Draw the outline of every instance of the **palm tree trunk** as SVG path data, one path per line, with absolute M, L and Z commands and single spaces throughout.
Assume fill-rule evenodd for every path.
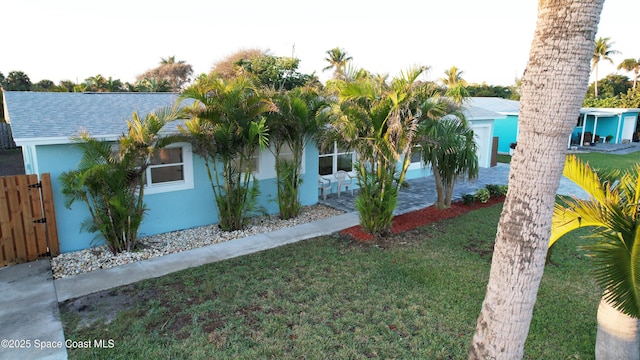
M 443 183 L 439 171 L 436 161 L 432 161 L 432 170 L 435 182 L 437 194 L 436 207 L 440 209 L 445 208 L 445 192 Z
M 574 126 L 587 88 L 595 35 L 603 0 L 540 0 L 539 5 L 537 26 L 531 48 L 529 61 L 522 81 L 522 96 L 519 119 L 520 135 L 511 166 L 509 190 L 498 226 L 489 281 L 469 353 L 469 359 L 522 359 L 539 285 L 543 274 L 550 233 L 555 196 L 562 174 L 566 153 L 566 140 Z
M 596 360 L 607 360 L 611 359 L 622 360 L 635 360 L 640 359 L 640 327 L 639 320 L 624 314 L 617 310 L 608 302 L 603 297 L 600 302 L 598 309 L 597 320 L 598 324 L 595 350 Z

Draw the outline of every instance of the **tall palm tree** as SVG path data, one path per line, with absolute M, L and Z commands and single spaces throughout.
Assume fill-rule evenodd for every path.
M 334 79 L 343 79 L 344 77 L 346 67 L 349 61 L 353 59 L 352 57 L 347 55 L 347 52 L 337 47 L 326 51 L 327 56 L 324 60 L 330 64 L 321 71 L 325 71 L 333 69 L 334 71 Z
M 267 125 L 269 129 L 270 140 L 276 160 L 276 170 L 278 189 L 278 202 L 281 219 L 288 219 L 297 216 L 301 207 L 299 197 L 299 192 L 302 181 L 301 173 L 302 169 L 302 158 L 305 148 L 310 141 L 317 139 L 323 127 L 320 113 L 327 105 L 327 101 L 314 89 L 307 87 L 305 88 L 295 88 L 290 91 L 280 92 L 273 95 L 273 100 L 278 110 L 267 114 Z M 290 152 L 286 151 L 287 147 Z
M 637 88 L 636 87 L 637 80 L 639 79 L 640 75 L 640 59 L 629 58 L 624 60 L 618 65 L 617 69 L 619 70 L 623 69 L 628 72 L 629 72 L 633 71 L 634 75 L 633 82 L 633 89 Z
M 241 77 L 229 80 L 210 77 L 191 86 L 182 93 L 180 99 L 195 99 L 194 105 L 186 111 L 190 119 L 179 129 L 190 138 L 195 152 L 204 159 L 219 213 L 219 224 L 222 229 L 229 231 L 242 229 L 249 215 L 256 209 L 259 192 L 252 161 L 259 151 L 268 145 L 268 136 L 266 122 L 263 114 L 269 111 L 276 111 L 274 104 L 257 90 L 249 79 Z
M 328 143 L 332 145 L 335 140 L 344 148 L 356 150 L 360 159 L 355 166 L 360 193 L 356 199 L 356 204 L 360 217 L 360 223 L 365 230 L 377 236 L 386 234 L 390 229 L 397 198 L 398 189 L 403 183 L 410 161 L 410 157 L 417 126 L 417 109 L 416 96 L 419 86 L 417 80 L 424 68 L 415 68 L 402 73 L 400 77 L 393 79 L 390 86 L 380 82 L 378 77 L 361 77 L 349 82 L 340 80 L 335 84 L 339 98 L 339 103 L 332 105 L 330 115 L 330 134 Z
M 598 71 L 599 63 L 602 59 L 608 61 L 613 64 L 613 61 L 610 56 L 619 53 L 619 51 L 612 49 L 613 43 L 610 37 L 598 37 L 595 42 L 595 47 L 591 62 L 592 62 L 592 67 L 595 72 L 595 97 L 598 97 Z
M 466 81 L 462 77 L 463 71 L 459 70 L 456 66 L 452 66 L 451 68 L 444 71 L 445 77 L 440 79 L 443 84 L 448 87 L 452 87 L 459 84 L 466 85 Z
M 475 142 L 473 130 L 469 126 L 464 116 L 457 105 L 444 98 L 431 98 L 422 103 L 421 121 L 418 133 L 420 134 L 418 143 L 420 147 L 423 161 L 428 165 L 432 165 L 436 186 L 437 196 L 436 207 L 441 208 L 450 208 L 455 184 L 460 176 L 466 176 L 470 181 L 478 176 L 479 169 L 477 155 L 477 146 Z
M 522 358 L 539 286 L 544 270 L 556 192 L 559 185 L 566 156 L 566 139 L 574 128 L 587 89 L 595 36 L 604 1 L 581 0 L 538 1 L 538 17 L 528 63 L 522 81 L 522 94 L 519 120 L 520 132 L 517 146 L 511 163 L 509 189 L 498 225 L 489 280 L 470 349 L 469 359 L 518 359 Z
M 640 358 L 640 288 L 640 277 L 635 271 L 640 265 L 640 208 L 638 204 L 640 197 L 640 163 L 631 171 L 622 173 L 616 172 L 600 176 L 586 164 L 582 163 L 574 156 L 569 156 L 563 174 L 584 189 L 589 195 L 589 199 L 574 198 L 555 204 L 550 241 L 550 247 L 565 234 L 581 227 L 596 227 L 596 233 L 589 238 L 597 237 L 600 241 L 596 244 L 585 246 L 594 261 L 596 281 L 603 287 L 604 291 L 598 311 L 598 328 L 596 342 L 596 359 L 636 359 Z

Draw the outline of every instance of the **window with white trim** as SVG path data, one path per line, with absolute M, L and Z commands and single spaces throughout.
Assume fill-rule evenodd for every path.
M 193 174 L 193 167 L 192 148 L 190 144 L 186 143 L 176 143 L 155 151 L 154 156 L 150 159 L 150 163 L 146 170 L 145 177 L 145 193 L 149 194 L 181 190 L 190 189 L 194 187 Z
M 353 171 L 353 165 L 356 160 L 356 155 L 355 151 L 352 151 L 338 147 L 339 146 L 334 142 L 333 148 L 325 149 L 324 153 L 321 149 L 319 156 L 319 175 L 329 175 L 334 174 L 339 170 L 343 170 L 349 172 Z

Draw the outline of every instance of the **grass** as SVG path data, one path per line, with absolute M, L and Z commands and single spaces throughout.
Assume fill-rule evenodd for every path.
M 510 163 L 511 161 L 511 155 L 505 154 L 497 154 L 497 162 L 502 163 Z
M 62 304 L 61 311 L 67 340 L 114 339 L 114 349 L 70 349 L 69 359 L 129 359 L 133 358 L 254 359 L 356 359 L 379 358 L 465 359 L 485 292 L 491 261 L 491 251 L 501 208 L 500 204 L 397 235 L 378 245 L 361 245 L 338 235 L 324 237 L 199 267 L 119 288 L 94 296 L 92 304 L 79 306 L 72 301 Z M 595 339 L 596 313 L 600 292 L 592 280 L 590 262 L 577 247 L 580 233 L 575 233 L 559 241 L 542 280 L 525 353 L 526 359 L 592 359 Z M 113 321 L 99 320 L 85 327 L 89 311 L 106 313 L 109 303 L 122 305 Z
M 575 155 L 584 162 L 588 162 L 593 168 L 601 170 L 606 169 L 621 169 L 619 170 L 629 169 L 635 166 L 635 164 L 640 163 L 640 152 L 636 152 L 622 155 L 599 152 L 592 152 L 588 153 L 576 153 Z M 497 154 L 497 161 L 501 163 L 511 163 L 511 156 L 504 154 Z
M 608 170 L 617 169 L 624 170 L 633 168 L 635 164 L 640 163 L 640 152 L 636 152 L 622 155 L 594 152 L 589 153 L 579 153 L 575 155 L 584 162 L 588 162 L 594 169 L 601 170 Z

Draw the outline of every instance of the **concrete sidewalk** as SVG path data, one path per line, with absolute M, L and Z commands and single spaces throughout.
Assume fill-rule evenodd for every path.
M 64 344 L 65 339 L 60 318 L 56 293 L 53 281 L 49 258 L 36 261 L 0 268 L 0 333 L 0 359 L 67 359 L 67 352 Z
M 359 224 L 359 219 L 357 213 L 346 213 L 337 216 L 257 235 L 172 254 L 102 270 L 98 270 L 69 277 L 54 280 L 57 296 L 59 302 L 146 279 L 158 277 L 181 270 L 257 252 L 336 232 Z

